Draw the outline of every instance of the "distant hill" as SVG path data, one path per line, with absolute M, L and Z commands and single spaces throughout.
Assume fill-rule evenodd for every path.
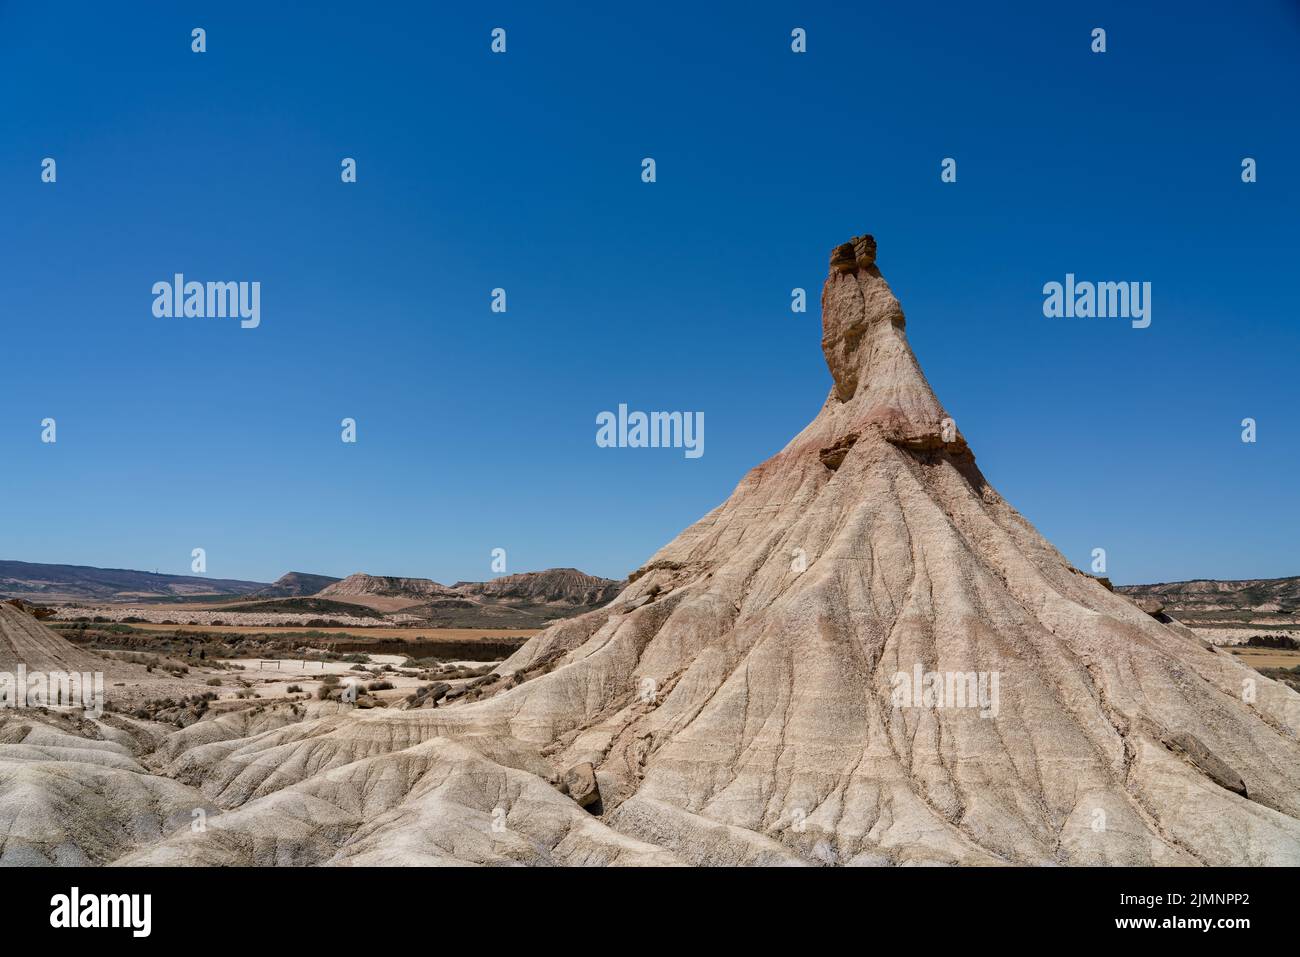
M 458 593 L 446 586 L 429 579 L 372 575 L 364 573 L 355 573 L 319 591 L 316 597 L 363 605 L 383 611 L 392 611 L 435 598 L 458 597 Z
M 317 594 L 321 597 L 371 595 L 394 597 L 407 597 L 415 599 L 431 596 L 448 595 L 453 593 L 453 589 L 429 579 L 391 576 L 379 576 L 362 573 L 355 573 L 335 582 Z
M 438 627 L 539 628 L 557 619 L 579 615 L 607 604 L 622 590 L 624 582 L 588 575 L 575 568 L 558 568 L 505 576 L 485 582 L 459 582 L 451 587 L 429 579 L 355 573 L 344 579 L 291 571 L 272 583 L 160 574 L 129 570 L 5 561 L 0 563 L 0 597 L 16 597 L 31 601 L 101 603 L 123 602 L 204 604 L 232 612 L 289 613 L 369 617 L 400 612 Z
M 1190 628 L 1200 637 L 1215 644 L 1242 645 L 1260 639 L 1255 647 L 1271 647 L 1270 642 L 1300 638 L 1300 577 L 1271 579 L 1225 580 L 1195 580 L 1180 582 L 1119 586 L 1115 590 L 1138 602 L 1144 610 L 1164 616 L 1162 620 L 1174 619 L 1180 624 Z
M 487 582 L 460 582 L 450 587 L 428 579 L 354 574 L 318 592 L 316 598 L 362 605 L 378 610 L 412 615 L 442 627 L 475 627 L 518 628 L 539 627 L 552 620 L 580 614 L 608 603 L 623 587 L 622 583 L 585 574 L 571 567 L 506 576 Z
M 1166 608 L 1172 611 L 1222 612 L 1250 610 L 1289 613 L 1300 609 L 1300 576 L 1283 578 L 1239 580 L 1194 580 L 1179 582 L 1119 586 L 1114 590 L 1134 598 L 1154 598 L 1163 602 Z
M 288 572 L 270 585 L 249 594 L 249 598 L 284 598 L 313 596 L 341 580 L 339 578 L 298 572 Z
M 624 586 L 623 582 L 588 575 L 574 568 L 556 568 L 505 576 L 486 582 L 458 582 L 451 590 L 460 598 L 436 598 L 404 611 L 445 627 L 538 627 L 556 619 L 575 616 L 599 608 L 614 599 Z
M 581 607 L 585 609 L 599 607 L 611 601 L 624 587 L 624 582 L 588 575 L 574 568 L 554 568 L 542 571 L 509 575 L 486 582 L 459 582 L 453 587 L 459 592 L 501 602 L 536 605 L 557 604 Z
M 124 569 L 109 569 L 87 566 L 0 561 L 0 596 L 52 600 L 141 600 L 211 595 L 242 596 L 266 587 L 267 583 L 180 575 L 161 574 Z

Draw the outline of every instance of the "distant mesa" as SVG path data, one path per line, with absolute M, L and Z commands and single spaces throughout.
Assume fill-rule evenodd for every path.
M 428 579 L 385 576 L 356 573 L 319 591 L 316 596 L 322 598 L 351 599 L 374 597 L 406 599 L 413 602 L 471 598 L 510 603 L 549 604 L 596 607 L 611 600 L 621 587 L 621 582 L 589 575 L 573 568 L 557 568 L 536 572 L 514 574 L 483 582 L 461 581 L 450 587 Z
M 485 582 L 458 582 L 453 588 L 467 595 L 477 595 L 505 602 L 516 602 L 536 604 L 560 604 L 593 608 L 606 604 L 614 598 L 623 587 L 623 582 L 586 574 L 574 568 L 555 568 L 542 571 L 508 575 Z
M 431 579 L 372 575 L 363 573 L 355 573 L 335 582 L 317 593 L 318 598 L 344 598 L 364 596 L 396 597 L 419 600 L 424 598 L 454 594 L 454 590 Z
M 1118 586 L 1116 590 L 1133 598 L 1160 602 L 1168 609 L 1181 612 L 1276 611 L 1288 613 L 1300 608 L 1300 576 L 1273 579 L 1221 580 L 1200 579 L 1168 583 Z
M 1293 640 L 1300 637 L 1300 576 L 1269 579 L 1219 580 L 1200 579 L 1176 582 L 1117 586 L 1116 591 L 1130 598 L 1141 608 L 1172 627 L 1189 628 L 1199 637 L 1215 645 L 1235 646 L 1270 637 Z
M 428 579 L 355 573 L 319 591 L 314 597 L 358 604 L 383 612 L 395 612 L 416 604 L 439 598 L 458 597 L 457 593 L 446 586 Z

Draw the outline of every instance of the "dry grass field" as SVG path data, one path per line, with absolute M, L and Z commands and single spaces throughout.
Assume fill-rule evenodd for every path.
M 1296 651 L 1277 649 L 1240 647 L 1230 649 L 1230 653 L 1244 662 L 1257 669 L 1262 668 L 1289 668 L 1300 665 L 1300 651 Z

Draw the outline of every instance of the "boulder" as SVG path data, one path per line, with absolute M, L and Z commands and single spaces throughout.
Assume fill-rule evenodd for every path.
M 1163 612 L 1165 607 L 1164 602 L 1158 599 L 1150 597 L 1134 599 L 1138 607 L 1144 612 L 1153 617 L 1157 617 Z
M 561 778 L 561 790 L 568 795 L 583 808 L 590 808 L 600 802 L 600 792 L 592 762 L 583 762 L 570 767 Z

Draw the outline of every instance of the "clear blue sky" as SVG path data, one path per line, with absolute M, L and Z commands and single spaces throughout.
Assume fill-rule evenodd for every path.
M 866 230 L 878 237 L 880 266 L 905 307 L 912 346 L 992 483 L 1081 568 L 1100 545 L 1116 582 L 1300 574 L 1297 276 L 1300 18 L 1296 3 L 878 4 L 652 4 L 640 6 L 497 4 L 479 14 L 408 5 L 174 4 L 0 4 L 0 278 L 5 356 L 0 388 L 0 558 L 188 572 L 191 548 L 207 549 L 209 575 L 270 580 L 287 570 L 487 579 L 490 548 L 506 547 L 512 572 L 566 564 L 619 578 L 726 496 L 746 470 L 775 452 L 816 413 L 828 388 L 816 302 L 832 246 Z M 234 320 L 154 319 L 150 286 L 178 271 L 194 279 L 261 281 L 262 327 L 243 331 Z M 1083 279 L 1151 281 L 1152 327 L 1135 331 L 1123 320 L 1044 318 L 1041 287 L 1069 271 Z M 706 454 L 595 447 L 595 415 L 623 402 L 635 409 L 704 411 Z M 809 289 L 809 313 L 789 312 L 793 286 Z M 508 53 L 489 53 L 490 29 L 508 29 Z M 358 159 L 359 183 L 340 183 L 342 157 Z M 342 417 L 358 419 L 359 443 L 339 441 Z M 509 313 L 490 312 L 490 289 L 507 288 Z M 940 183 L 940 160 L 958 159 L 958 183 Z M 57 418 L 58 444 L 40 443 L 40 421 Z M 1241 183 L 1242 157 L 1257 158 L 1259 182 Z M 1094 26 L 1108 30 L 1108 53 L 1089 52 Z M 39 182 L 44 156 L 58 160 L 57 184 Z M 207 28 L 208 53 L 189 51 L 194 26 Z M 808 53 L 789 51 L 794 26 L 808 30 Z M 1258 419 L 1258 443 L 1239 440 L 1244 416 Z M 640 182 L 644 156 L 657 159 L 658 183 Z

